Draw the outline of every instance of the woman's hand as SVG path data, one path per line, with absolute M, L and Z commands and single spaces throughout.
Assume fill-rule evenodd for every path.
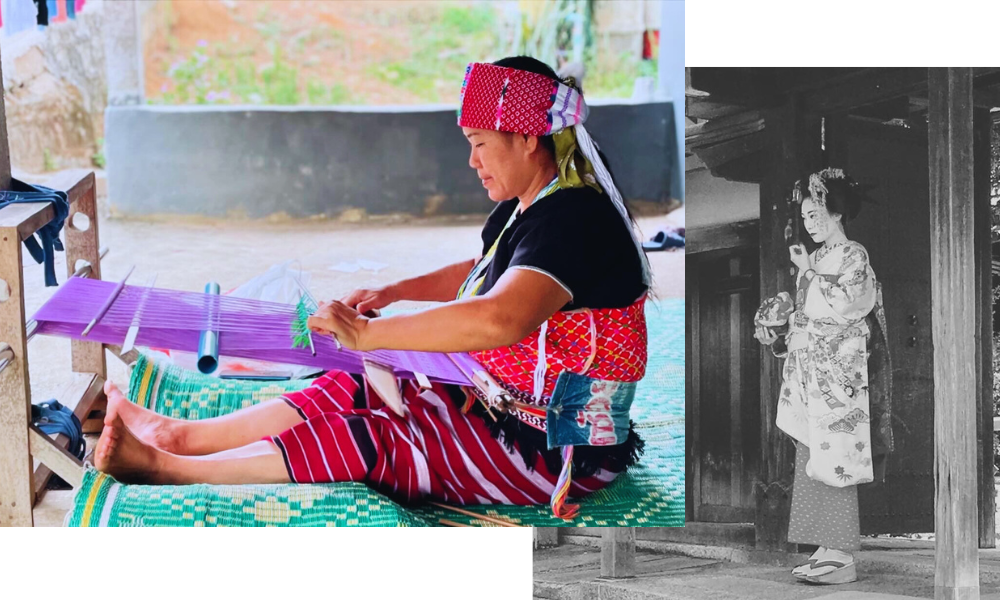
M 812 268 L 811 258 L 809 256 L 804 245 L 802 244 L 795 244 L 789 247 L 791 261 L 798 269 L 800 273 Z
M 307 321 L 307 325 L 310 330 L 316 333 L 332 335 L 344 346 L 350 349 L 363 351 L 372 349 L 365 346 L 364 335 L 369 319 L 354 309 L 341 302 L 334 301 L 329 303 L 321 303 L 319 308 Z
M 369 313 L 369 311 L 381 309 L 401 299 L 398 294 L 394 285 L 391 285 L 374 289 L 356 289 L 346 296 L 340 302 L 362 314 Z
M 762 345 L 771 345 L 778 340 L 778 335 L 769 327 L 758 326 L 755 330 L 755 337 Z

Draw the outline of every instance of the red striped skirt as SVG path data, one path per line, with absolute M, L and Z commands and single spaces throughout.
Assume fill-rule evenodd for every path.
M 465 397 L 460 387 L 434 383 L 432 388 L 424 391 L 411 380 L 399 380 L 409 413 L 404 419 L 385 407 L 378 396 L 359 376 L 332 370 L 304 390 L 281 397 L 299 412 L 304 421 L 276 436 L 268 437 L 282 452 L 291 481 L 298 483 L 360 481 L 398 500 L 410 503 L 425 497 L 455 504 L 548 504 L 559 474 L 548 471 L 540 453 L 528 465 L 516 448 L 512 452 L 499 440 L 495 439 L 479 417 L 463 414 L 458 407 Z M 612 481 L 617 473 L 599 469 L 593 476 L 572 480 L 571 495 L 577 498 L 602 488 Z

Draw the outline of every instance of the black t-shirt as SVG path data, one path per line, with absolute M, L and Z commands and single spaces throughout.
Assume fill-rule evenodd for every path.
M 622 308 L 631 305 L 647 290 L 642 278 L 642 267 L 637 250 L 627 226 L 608 196 L 588 187 L 558 190 L 537 201 L 517 217 L 501 238 L 493 259 L 486 271 L 479 295 L 483 294 L 493 287 L 507 269 L 515 267 L 528 268 L 543 272 L 554 278 L 571 293 L 572 299 L 562 310 L 583 308 Z M 489 217 L 482 232 L 484 257 L 519 204 L 517 198 L 499 203 Z

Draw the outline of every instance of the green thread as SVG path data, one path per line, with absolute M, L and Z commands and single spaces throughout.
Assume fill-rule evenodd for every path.
M 296 307 L 296 317 L 293 321 L 291 327 L 292 347 L 296 349 L 309 347 L 309 340 L 310 332 L 307 324 L 308 318 L 319 308 L 315 304 L 308 299 L 305 295 L 302 295 Z

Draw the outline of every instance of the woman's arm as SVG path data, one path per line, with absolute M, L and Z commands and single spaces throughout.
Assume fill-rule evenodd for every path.
M 848 319 L 857 319 L 865 316 L 874 306 L 876 298 L 876 290 L 874 274 L 870 267 L 866 251 L 858 244 L 847 249 L 844 260 L 838 273 L 833 275 L 821 274 L 813 275 L 810 284 L 814 283 L 825 300 L 834 311 Z
M 447 302 L 455 299 L 459 289 L 477 262 L 474 258 L 460 262 L 452 264 L 424 275 L 399 281 L 389 287 L 393 289 L 399 300 Z
M 490 291 L 482 296 L 456 301 L 414 313 L 369 319 L 341 303 L 325 304 L 308 322 L 313 331 L 335 334 L 346 347 L 361 350 L 391 349 L 442 352 L 455 352 L 484 350 L 512 344 L 524 339 L 570 300 L 570 294 L 550 276 L 527 269 L 511 269 L 504 274 Z
M 479 259 L 478 258 L 455 263 L 421 276 L 403 280 L 375 289 L 356 289 L 341 300 L 342 303 L 363 313 L 373 309 L 377 310 L 401 300 L 422 301 L 445 301 L 454 300 L 461 285 Z

